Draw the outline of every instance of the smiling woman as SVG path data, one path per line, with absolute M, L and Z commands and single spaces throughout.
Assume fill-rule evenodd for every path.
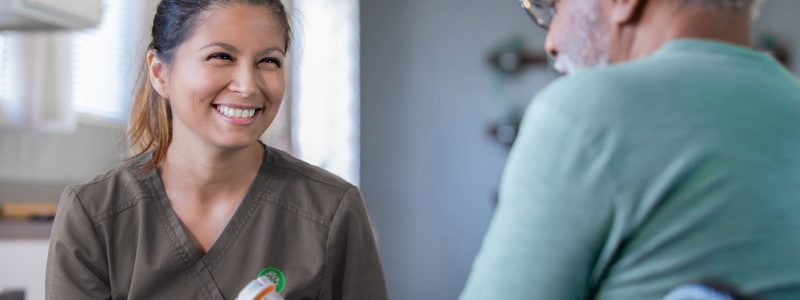
M 158 7 L 152 29 L 153 40 L 146 56 L 146 71 L 131 113 L 129 130 L 132 158 L 126 163 L 86 183 L 68 187 L 62 195 L 51 238 L 46 279 L 47 299 L 77 299 L 112 298 L 141 299 L 166 298 L 233 299 L 254 277 L 269 273 L 281 295 L 291 299 L 386 299 L 386 290 L 372 230 L 359 189 L 342 179 L 261 143 L 258 139 L 274 121 L 286 89 L 284 65 L 291 37 L 286 12 L 279 0 L 163 0 Z
M 210 12 L 198 29 L 179 46 L 174 49 L 174 57 L 169 57 L 168 50 L 157 50 L 161 46 L 155 43 L 148 55 L 151 81 L 160 98 L 169 99 L 173 120 L 173 143 L 190 146 L 195 149 L 207 147 L 240 148 L 247 146 L 256 147 L 253 143 L 266 129 L 274 119 L 282 100 L 285 88 L 285 77 L 282 65 L 288 45 L 288 25 L 263 16 L 271 15 L 267 8 L 254 9 L 247 6 L 238 5 Z M 253 117 L 243 117 L 244 111 L 254 111 Z M 252 37 L 265 37 L 258 40 Z

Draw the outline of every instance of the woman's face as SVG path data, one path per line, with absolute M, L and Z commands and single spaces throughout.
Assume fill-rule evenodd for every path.
M 173 118 L 173 143 L 188 143 L 193 146 L 202 143 L 224 149 L 240 149 L 252 145 L 268 127 L 276 116 L 284 94 L 285 31 L 269 8 L 244 5 L 234 5 L 210 10 L 200 21 L 193 31 L 174 53 L 172 64 L 160 74 L 151 61 L 151 73 L 161 81 L 160 93 L 170 101 Z

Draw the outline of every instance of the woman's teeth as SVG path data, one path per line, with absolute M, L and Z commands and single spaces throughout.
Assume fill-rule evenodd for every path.
M 257 110 L 255 109 L 238 109 L 222 105 L 218 105 L 217 108 L 218 111 L 225 116 L 231 118 L 252 118 Z

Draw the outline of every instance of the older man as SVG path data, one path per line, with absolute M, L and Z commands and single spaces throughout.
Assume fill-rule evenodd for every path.
M 707 280 L 721 281 L 762 299 L 800 299 L 800 83 L 772 58 L 748 48 L 753 0 L 585 0 L 523 1 L 523 5 L 540 25 L 548 29 L 546 48 L 559 70 L 571 74 L 549 85 L 530 105 L 504 174 L 499 205 L 461 298 L 470 299 L 660 299 L 680 285 Z

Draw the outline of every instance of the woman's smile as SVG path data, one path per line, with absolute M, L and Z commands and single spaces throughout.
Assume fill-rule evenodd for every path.
M 227 104 L 212 104 L 212 106 L 220 118 L 231 125 L 240 126 L 246 126 L 254 123 L 261 114 L 260 114 L 264 107 L 249 105 Z

